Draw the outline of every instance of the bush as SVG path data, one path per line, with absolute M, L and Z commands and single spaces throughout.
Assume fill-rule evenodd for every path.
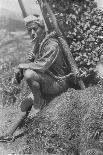
M 60 26 L 65 35 L 71 51 L 78 67 L 82 78 L 86 78 L 87 77 L 93 73 L 97 63 L 99 60 L 100 56 L 102 52 L 103 47 L 102 40 L 99 39 L 98 36 L 103 35 L 103 12 L 97 9 L 97 5 L 94 1 L 94 0 L 69 0 L 70 1 L 64 0 L 53 0 L 51 1 L 49 0 L 49 2 L 52 7 L 52 8 L 56 15 Z

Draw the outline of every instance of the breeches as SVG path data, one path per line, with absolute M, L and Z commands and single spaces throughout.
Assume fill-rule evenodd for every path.
M 37 76 L 38 76 L 40 80 L 39 79 L 40 86 L 40 90 L 37 90 L 40 91 L 42 96 L 47 97 L 45 98 L 49 101 L 46 102 L 50 101 L 48 99 L 52 98 L 52 97 L 56 96 L 65 91 L 68 89 L 68 85 L 66 81 L 67 80 L 61 80 L 63 81 L 57 80 L 55 79 L 48 74 L 38 73 L 37 72 Z M 23 111 L 27 111 L 33 104 L 34 106 L 34 108 L 39 106 L 40 107 L 41 102 L 40 104 L 34 101 L 38 101 L 37 96 L 38 96 L 38 92 L 36 91 L 35 92 L 35 96 L 33 93 L 29 93 L 31 94 L 23 101 L 22 100 L 21 106 L 21 110 Z
M 62 80 L 59 80 L 55 79 L 48 74 L 38 73 L 38 74 L 40 77 L 41 81 L 40 82 L 41 88 L 40 88 L 42 93 L 46 95 L 57 95 L 67 90 L 68 89 L 68 85 L 66 81 L 66 79 Z

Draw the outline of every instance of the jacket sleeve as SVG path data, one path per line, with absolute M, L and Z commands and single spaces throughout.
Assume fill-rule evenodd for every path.
M 44 47 L 42 57 L 37 60 L 36 60 L 33 62 L 28 64 L 29 69 L 36 70 L 42 72 L 44 72 L 50 68 L 50 67 L 54 62 L 56 60 L 60 50 L 58 42 L 52 40 L 48 45 L 44 45 L 46 46 Z

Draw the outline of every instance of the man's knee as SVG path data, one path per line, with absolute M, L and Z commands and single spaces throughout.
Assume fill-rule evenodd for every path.
M 27 82 L 30 81 L 38 81 L 39 82 L 40 81 L 40 77 L 39 76 L 35 71 L 28 69 L 24 72 L 24 77 Z

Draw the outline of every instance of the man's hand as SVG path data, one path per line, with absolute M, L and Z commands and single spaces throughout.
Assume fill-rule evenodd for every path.
M 27 64 L 19 64 L 17 68 L 14 69 L 15 78 L 14 76 L 12 83 L 16 84 L 20 84 L 22 79 L 23 79 L 24 75 L 23 74 L 23 69 L 28 69 L 29 65 Z
M 35 60 L 35 53 L 34 55 L 33 51 L 31 51 L 28 56 L 28 60 L 32 62 Z
M 13 83 L 18 84 L 20 84 L 22 79 L 23 79 L 23 69 L 17 68 L 14 69 L 15 76 L 13 82 Z

